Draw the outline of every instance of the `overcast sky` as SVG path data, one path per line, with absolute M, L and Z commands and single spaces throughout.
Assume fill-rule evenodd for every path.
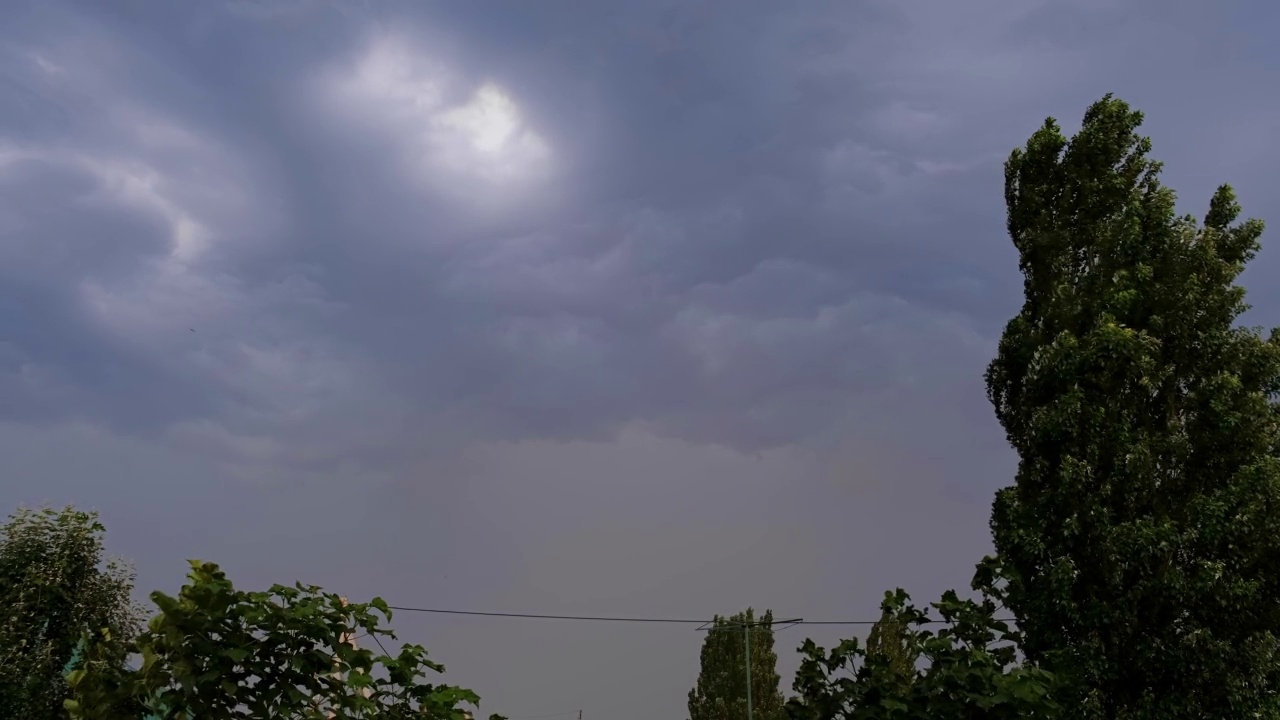
M 0 511 L 48 502 L 101 509 L 111 551 L 135 562 L 140 593 L 178 590 L 189 557 L 220 562 L 246 588 L 303 579 L 363 601 L 380 594 L 392 604 L 502 612 L 703 617 L 753 606 L 812 620 L 874 618 L 883 591 L 902 585 L 924 603 L 949 587 L 965 587 L 988 542 L 990 494 L 1012 480 L 1013 458 L 985 400 L 981 374 L 1021 296 L 1015 256 L 1004 231 L 1000 162 L 1051 114 L 1073 129 L 1089 103 L 1112 91 L 1139 108 L 1185 211 L 1201 215 L 1216 184 L 1234 183 L 1247 213 L 1279 224 L 1280 55 L 1273 49 L 1280 7 L 1266 2 L 977 0 L 497 2 L 9 0 L 0 16 Z M 688 628 L 398 614 L 392 624 L 484 697 L 480 710 L 519 718 L 584 710 L 584 720 L 682 720 L 702 635 Z M 1279 253 L 1267 249 L 1246 275 L 1257 323 L 1280 324 Z M 805 634 L 827 644 L 860 628 L 788 629 L 777 640 L 786 690 Z

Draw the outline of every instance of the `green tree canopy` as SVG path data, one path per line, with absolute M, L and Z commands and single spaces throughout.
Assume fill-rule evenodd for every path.
M 882 609 L 881 618 L 871 628 L 866 643 L 866 656 L 882 663 L 890 678 L 896 678 L 900 692 L 905 693 L 916 674 L 916 665 L 921 651 L 910 632 L 911 628 L 899 607 L 892 605 Z
M 994 616 L 998 605 L 988 597 L 980 601 L 962 600 L 950 590 L 934 606 L 942 623 L 933 626 L 928 613 L 911 605 L 905 592 L 886 593 L 878 637 L 864 646 L 854 637 L 827 651 L 807 639 L 800 649 L 803 656 L 793 687 L 797 695 L 786 704 L 790 720 L 1037 720 L 1065 717 L 1054 695 L 1056 684 L 1054 676 L 1032 665 L 1020 664 L 1017 655 L 1018 633 Z
M 30 720 L 65 720 L 64 702 L 70 695 L 63 673 L 84 633 L 106 631 L 113 643 L 124 643 L 138 631 L 142 613 L 130 600 L 133 576 L 128 567 L 118 561 L 104 559 L 103 528 L 96 513 L 67 509 L 17 510 L 0 529 L 0 717 Z
M 727 617 L 716 616 L 707 630 L 701 652 L 700 674 L 688 697 L 689 720 L 747 720 L 747 642 L 749 633 L 751 670 L 750 676 L 754 720 L 781 720 L 785 717 L 783 697 L 779 689 L 780 678 L 777 673 L 771 610 L 757 619 L 751 608 L 743 612 Z
M 979 578 L 1016 613 L 1030 659 L 1073 676 L 1081 718 L 1277 717 L 1277 673 L 1280 669 L 1280 429 L 1274 397 L 1280 386 L 1280 342 L 1235 323 L 1247 306 L 1236 278 L 1259 248 L 1262 222 L 1243 221 L 1231 187 L 1219 187 L 1202 222 L 1175 213 L 1175 193 L 1160 183 L 1160 164 L 1148 158 L 1151 142 L 1137 133 L 1143 115 L 1110 95 L 1088 108 L 1080 131 L 1068 142 L 1052 118 L 1009 158 L 1005 168 L 1007 223 L 1025 279 L 1025 305 L 1008 324 L 987 375 L 989 398 L 1020 460 L 1015 485 L 998 492 L 991 519 L 996 554 Z
M 176 598 L 155 591 L 151 596 L 160 611 L 137 640 L 136 649 L 143 660 L 140 668 L 121 670 L 110 653 L 101 653 L 102 644 L 90 643 L 84 663 L 69 675 L 75 697 L 66 705 L 75 719 L 90 720 L 147 717 L 163 720 L 303 719 L 464 720 L 461 703 L 478 704 L 479 698 L 467 689 L 424 682 L 426 672 L 442 673 L 445 667 L 429 660 L 423 647 L 406 643 L 395 655 L 384 652 L 382 640 L 396 638 L 381 622 L 392 614 L 381 598 L 357 605 L 311 585 L 275 586 L 264 592 L 238 591 L 215 564 L 193 561 L 188 581 Z M 356 639 L 378 648 L 357 647 Z

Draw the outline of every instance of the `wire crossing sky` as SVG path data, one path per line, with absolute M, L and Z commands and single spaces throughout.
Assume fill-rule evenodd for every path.
M 506 618 L 623 623 L 645 623 L 703 625 L 710 624 L 711 620 L 675 618 L 611 616 L 561 615 L 524 613 L 490 612 L 388 605 L 390 609 L 397 611 Z M 775 625 L 786 626 L 807 625 L 850 626 L 875 624 L 876 620 L 813 620 L 796 619 L 775 621 Z M 928 623 L 945 623 L 943 619 L 929 619 Z M 1003 622 L 1015 622 L 1007 618 L 997 620 Z

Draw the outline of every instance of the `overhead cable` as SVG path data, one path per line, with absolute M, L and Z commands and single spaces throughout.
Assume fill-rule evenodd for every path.
M 561 615 L 507 612 L 493 612 L 402 606 L 388 606 L 391 610 L 409 612 L 522 619 L 538 619 L 572 621 L 589 621 L 600 622 L 705 625 L 713 621 L 702 619 L 621 616 Z M 799 620 L 780 622 L 777 624 L 798 625 L 874 625 L 879 620 Z M 945 623 L 943 619 L 927 619 L 927 623 Z M 1001 622 L 1014 622 L 1012 618 L 996 619 Z

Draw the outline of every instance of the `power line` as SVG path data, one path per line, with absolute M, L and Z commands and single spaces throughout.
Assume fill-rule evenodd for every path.
M 508 612 L 491 612 L 400 606 L 388 606 L 391 610 L 409 612 L 522 619 L 543 619 L 547 620 L 669 624 L 703 625 L 710 624 L 712 620 L 698 619 L 619 616 L 558 615 Z M 827 625 L 832 626 L 873 625 L 879 620 L 798 620 L 778 623 L 789 625 Z M 927 623 L 946 623 L 941 619 L 928 619 Z M 1012 617 L 996 620 L 1002 622 L 1013 622 Z
M 612 622 L 684 624 L 704 624 L 709 621 L 698 619 L 686 619 L 639 617 L 601 616 L 557 615 L 541 614 L 489 612 L 397 606 L 388 606 L 391 610 L 427 613 L 512 618 Z
M 879 620 L 846 620 L 824 621 L 814 621 L 802 620 L 802 621 L 791 623 L 797 625 L 830 625 L 834 626 L 845 625 L 873 625 L 879 622 Z M 918 623 L 914 621 L 909 624 L 934 624 L 947 623 L 951 621 L 943 619 L 928 618 Z M 1016 618 L 993 618 L 993 622 L 1016 623 Z

